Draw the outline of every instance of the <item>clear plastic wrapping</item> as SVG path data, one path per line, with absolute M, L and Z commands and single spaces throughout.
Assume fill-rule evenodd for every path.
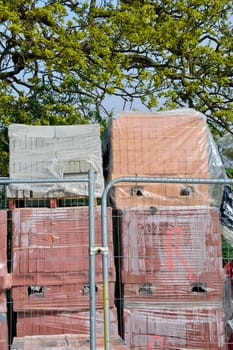
M 95 183 L 95 197 L 100 198 L 102 194 L 104 186 L 102 163 L 102 155 L 100 133 L 100 126 L 96 124 L 84 125 L 54 126 L 34 126 L 18 124 L 11 124 L 8 129 L 9 141 L 10 173 L 10 178 L 24 181 L 29 180 L 29 183 L 10 184 L 7 189 L 7 195 L 9 198 L 22 197 L 36 198 L 51 197 L 55 198 L 71 196 L 88 196 L 88 183 L 79 183 L 75 181 L 86 176 L 89 170 L 93 170 L 96 174 Z M 41 183 L 36 184 L 30 183 L 30 180 L 46 180 L 51 178 L 51 183 Z M 62 182 L 63 179 L 74 179 L 74 182 Z M 52 183 L 52 180 L 62 180 L 58 183 Z
M 221 154 L 225 168 L 229 168 L 233 169 L 233 135 L 231 134 L 227 134 L 218 140 L 219 150 Z
M 222 266 L 221 235 L 219 216 L 217 209 L 212 207 L 179 207 L 153 207 L 149 208 L 143 207 L 118 211 L 118 226 L 114 231 L 116 238 L 119 242 L 117 246 L 122 248 L 118 251 L 121 280 L 124 301 L 144 301 L 153 302 L 170 301 L 174 300 L 192 302 L 201 301 L 205 302 L 222 300 L 222 289 L 224 277 L 224 271 Z
M 81 311 L 77 312 L 61 311 L 37 311 L 33 310 L 29 312 L 17 312 L 17 324 L 16 333 L 18 337 L 29 336 L 41 335 L 66 334 L 81 334 L 90 335 L 90 310 Z M 118 336 L 118 330 L 117 311 L 115 307 L 109 308 L 110 324 L 111 337 Z M 104 336 L 104 313 L 103 309 L 97 309 L 95 317 L 96 317 L 96 334 L 99 336 Z
M 0 349 L 3 350 L 8 350 L 9 346 L 8 341 L 8 329 L 7 314 L 7 310 L 6 297 L 5 292 L 1 292 L 0 295 Z
M 8 280 L 7 261 L 7 211 L 5 210 L 0 210 L 0 294 L 7 286 L 8 288 L 7 278 Z
M 191 109 L 179 109 L 171 111 L 153 113 L 125 112 L 110 120 L 105 133 L 103 145 L 105 179 L 107 183 L 116 177 L 128 176 L 186 178 L 222 178 L 226 176 L 223 164 L 216 145 L 210 132 L 204 115 Z M 114 186 L 110 194 L 111 204 L 117 208 L 126 208 L 143 205 L 219 205 L 222 194 L 222 188 L 200 184 L 160 184 L 121 183 Z
M 40 310 L 40 311 L 59 310 L 75 311 L 86 310 L 90 309 L 90 286 L 88 278 L 85 283 L 48 285 L 29 285 L 12 287 L 13 310 L 17 312 L 26 312 Z M 102 282 L 95 283 L 95 305 L 96 309 L 103 309 L 104 306 L 103 301 L 103 292 L 104 286 Z M 114 298 L 115 282 L 109 282 L 109 303 L 110 307 L 114 307 Z
M 177 306 L 174 302 L 174 305 L 151 307 L 144 303 L 139 307 L 135 307 L 127 304 L 124 309 L 124 319 L 125 341 L 132 349 L 164 349 L 168 350 L 177 349 L 188 350 L 193 349 L 210 350 L 225 350 L 226 346 L 224 320 L 224 312 L 221 305 L 217 305 L 194 306 L 185 304 Z
M 63 208 L 22 208 L 12 210 L 12 258 L 13 262 L 12 281 L 13 286 L 28 286 L 35 285 L 44 286 L 81 283 L 87 283 L 89 280 L 89 220 L 88 207 L 65 207 Z M 108 218 L 109 258 L 109 280 L 115 281 L 115 270 L 113 256 L 111 208 L 108 208 L 107 214 Z M 95 219 L 95 239 L 96 245 L 101 244 L 101 209 L 99 205 L 94 209 Z M 102 281 L 102 255 L 96 256 L 96 282 Z

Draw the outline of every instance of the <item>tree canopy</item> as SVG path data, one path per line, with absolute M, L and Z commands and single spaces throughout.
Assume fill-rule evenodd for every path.
M 104 123 L 105 118 L 111 115 L 111 111 L 107 110 L 104 101 L 110 95 L 120 96 L 128 102 L 138 97 L 146 107 L 153 110 L 180 107 L 191 107 L 205 114 L 213 131 L 221 135 L 227 132 L 232 132 L 233 104 L 232 88 L 233 84 L 233 57 L 232 0 L 159 0 L 107 1 L 95 0 L 85 1 L 63 0 L 0 0 L 0 23 L 1 27 L 0 60 L 0 106 L 2 133 L 2 145 L 0 150 L 7 152 L 5 127 L 13 122 L 31 124 L 73 124 L 91 122 Z

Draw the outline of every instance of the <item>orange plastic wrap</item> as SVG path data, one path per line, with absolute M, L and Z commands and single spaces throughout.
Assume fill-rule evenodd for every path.
M 89 283 L 83 283 L 81 284 L 66 284 L 60 285 L 38 286 L 21 286 L 12 288 L 13 305 L 14 311 L 47 310 L 70 310 L 74 311 L 87 310 L 90 308 L 90 287 Z M 95 295 L 96 299 L 96 308 L 103 308 L 103 283 L 100 282 L 95 285 L 96 293 Z M 109 286 L 109 301 L 110 307 L 114 307 L 114 295 L 115 283 L 110 281 Z
M 16 333 L 18 337 L 26 336 L 39 335 L 65 334 L 69 333 L 74 334 L 83 334 L 90 335 L 90 311 L 70 312 L 66 311 L 60 312 L 56 311 L 50 312 L 37 311 L 27 313 L 21 312 L 17 313 L 17 326 Z M 113 337 L 118 335 L 118 329 L 117 312 L 114 307 L 109 309 L 110 321 L 110 332 Z M 104 335 L 104 314 L 103 310 L 99 309 L 96 312 L 96 333 L 99 337 Z
M 157 113 L 125 112 L 110 120 L 106 130 L 103 144 L 104 156 L 104 171 L 107 182 L 118 177 L 127 176 L 197 178 L 221 177 L 225 174 L 223 165 L 215 144 L 208 128 L 205 116 L 191 109 L 179 109 L 175 110 Z M 110 192 L 111 203 L 116 208 L 127 208 L 145 205 L 208 205 L 214 200 L 221 200 L 218 195 L 211 193 L 208 185 L 197 184 L 193 185 L 185 184 L 169 184 L 127 183 L 118 183 Z
M 124 309 L 124 327 L 126 344 L 132 349 L 137 350 L 150 350 L 154 349 L 163 350 L 172 350 L 176 349 L 189 350 L 226 350 L 226 343 L 224 325 L 224 313 L 222 307 L 217 305 L 207 306 L 188 306 L 188 304 L 181 306 L 176 304 L 173 308 L 168 306 L 167 307 L 161 306 L 150 308 L 145 305 L 140 308 L 128 307 Z
M 161 301 L 165 300 L 194 301 L 206 301 L 221 300 L 224 276 L 222 264 L 221 239 L 220 225 L 218 212 L 215 208 L 207 207 L 155 207 L 151 208 L 128 209 L 123 211 L 118 211 L 118 227 L 115 233 L 118 244 L 121 248 L 117 255 L 121 257 L 118 261 L 123 287 L 123 296 L 125 301 Z
M 72 349 L 89 350 L 90 348 L 90 340 L 89 336 L 84 335 L 80 334 L 79 335 L 75 335 L 65 334 L 67 335 L 43 336 L 23 337 L 15 338 L 12 347 L 11 345 L 11 350 L 30 350 L 34 349 L 41 350 L 51 350 L 55 349 L 60 350 Z M 110 345 L 112 350 L 127 350 L 128 348 L 120 337 L 115 337 L 110 340 Z M 105 350 L 104 341 L 104 337 L 97 337 L 96 341 L 97 349 L 100 350 Z
M 25 208 L 12 210 L 12 220 L 13 230 L 12 234 L 13 268 L 13 272 L 12 277 L 14 286 L 47 285 L 60 285 L 66 283 L 86 283 L 89 279 L 89 218 L 88 207 L 67 207 L 65 208 Z M 115 281 L 115 271 L 113 257 L 111 207 L 107 209 L 108 220 L 109 258 L 109 281 Z M 96 245 L 101 245 L 101 207 L 95 207 L 95 241 Z M 96 261 L 96 282 L 102 282 L 102 256 L 100 255 L 95 257 Z

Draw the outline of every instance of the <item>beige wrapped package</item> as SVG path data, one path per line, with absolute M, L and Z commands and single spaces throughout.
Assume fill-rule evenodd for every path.
M 101 198 L 104 185 L 102 167 L 102 156 L 100 134 L 100 125 L 87 125 L 51 126 L 36 126 L 16 124 L 11 124 L 8 129 L 9 141 L 10 171 L 10 178 L 13 180 L 29 180 L 29 183 L 15 184 L 8 185 L 7 194 L 8 198 L 26 197 L 41 198 L 62 198 L 66 196 L 88 196 L 88 183 L 79 183 L 75 181 L 86 176 L 89 170 L 93 170 L 96 174 L 95 183 L 95 198 Z M 41 183 L 36 184 L 30 183 L 30 180 L 47 180 L 51 180 L 51 183 Z M 74 182 L 62 182 L 63 179 L 74 179 Z M 58 183 L 52 183 L 53 180 L 62 180 Z

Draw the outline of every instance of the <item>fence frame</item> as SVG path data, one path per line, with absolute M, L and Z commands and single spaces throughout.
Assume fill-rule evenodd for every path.
M 101 206 L 102 232 L 102 245 L 101 249 L 103 270 L 103 289 L 104 321 L 104 350 L 111 350 L 110 339 L 110 325 L 109 302 L 109 292 L 108 269 L 108 248 L 107 229 L 108 225 L 107 218 L 107 203 L 109 191 L 118 183 L 151 183 L 160 183 L 183 184 L 209 184 L 224 185 L 229 184 L 233 185 L 233 179 L 201 178 L 184 178 L 148 177 L 132 176 L 126 177 L 119 177 L 112 180 L 107 184 L 102 195 Z
M 98 252 L 100 248 L 96 249 L 95 244 L 95 221 L 94 214 L 95 198 L 94 193 L 95 177 L 95 173 L 93 170 L 89 170 L 88 173 L 82 173 L 83 178 L 73 179 L 30 179 L 26 180 L 20 179 L 12 179 L 8 177 L 0 177 L 0 185 L 21 184 L 25 184 L 32 183 L 36 184 L 49 183 L 72 183 L 76 182 L 81 183 L 88 183 L 88 197 L 89 219 L 89 273 L 90 295 L 90 350 L 96 350 L 96 309 L 95 286 L 95 258 L 96 252 Z
M 101 198 L 101 214 L 102 236 L 102 246 L 95 247 L 95 241 L 94 204 L 94 188 L 95 180 L 93 170 L 91 170 L 84 174 L 88 176 L 74 180 L 76 179 L 42 179 L 32 179 L 28 180 L 16 179 L 11 179 L 7 177 L 0 177 L 0 185 L 35 183 L 58 183 L 83 182 L 88 183 L 88 196 L 89 200 L 88 204 L 89 210 L 89 264 L 90 268 L 89 272 L 90 294 L 90 350 L 96 350 L 96 310 L 95 287 L 95 257 L 98 253 L 102 255 L 103 285 L 104 324 L 104 350 L 111 350 L 110 341 L 110 325 L 109 302 L 108 261 L 109 253 L 108 246 L 107 229 L 108 225 L 107 218 L 107 203 L 109 192 L 117 183 L 160 183 L 183 184 L 188 184 L 233 185 L 233 179 L 223 178 L 225 179 L 195 178 L 178 178 L 146 177 L 131 176 L 129 177 L 119 177 L 112 180 L 106 185 Z

